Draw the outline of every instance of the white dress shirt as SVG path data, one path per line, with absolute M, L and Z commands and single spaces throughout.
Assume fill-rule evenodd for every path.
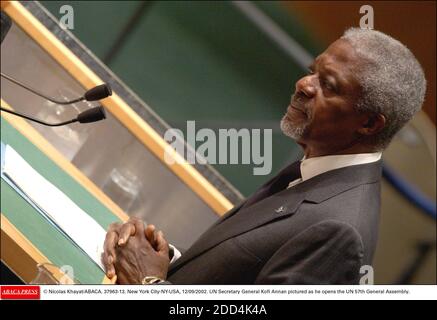
M 171 244 L 169 244 L 169 248 L 170 246 L 173 250 L 174 254 L 170 262 L 170 264 L 174 262 L 181 257 L 181 253 L 180 252 L 176 247 Z
M 311 158 L 307 159 L 304 157 L 302 158 L 300 168 L 302 177 L 291 182 L 287 188 L 287 189 L 292 187 L 302 182 L 321 174 L 332 170 L 349 166 L 357 165 L 375 162 L 381 159 L 382 155 L 382 152 L 376 152 L 374 153 L 348 154 L 342 155 L 331 155 Z

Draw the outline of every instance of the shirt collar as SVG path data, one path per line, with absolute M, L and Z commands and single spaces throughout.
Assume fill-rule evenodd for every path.
M 300 167 L 301 171 L 302 181 L 307 180 L 322 173 L 344 167 L 369 163 L 375 162 L 381 159 L 382 155 L 382 152 L 376 152 L 374 153 L 348 154 L 342 155 L 332 155 L 317 157 L 306 159 L 305 156 L 302 158 Z

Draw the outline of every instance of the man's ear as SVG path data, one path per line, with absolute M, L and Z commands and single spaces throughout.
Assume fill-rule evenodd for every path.
M 386 119 L 384 115 L 379 113 L 375 114 L 376 113 L 368 115 L 364 120 L 363 119 L 362 126 L 357 130 L 359 134 L 366 135 L 373 135 L 379 132 L 384 128 L 386 123 Z

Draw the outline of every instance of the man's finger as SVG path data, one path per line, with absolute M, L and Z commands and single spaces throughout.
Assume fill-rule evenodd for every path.
M 125 245 L 128 241 L 129 237 L 134 236 L 137 231 L 135 225 L 131 222 L 126 222 L 121 228 L 118 243 L 118 245 L 121 246 Z
M 146 227 L 145 231 L 145 235 L 147 239 L 150 243 L 153 248 L 156 249 L 155 229 L 155 226 L 151 224 L 150 224 Z
M 114 231 L 110 232 L 108 232 L 105 237 L 104 246 L 104 251 L 110 255 L 112 255 L 114 258 L 115 256 L 115 246 L 118 240 L 118 234 Z
M 119 222 L 113 222 L 115 223 L 111 223 L 108 228 L 107 232 L 109 232 L 116 231 L 116 233 L 121 226 L 123 224 Z
M 134 224 L 136 231 L 136 233 L 140 235 L 144 235 L 145 233 L 145 226 L 144 221 L 139 218 L 133 217 L 135 218 L 131 218 L 129 222 Z
M 112 278 L 115 276 L 115 270 L 112 257 L 106 253 L 105 252 L 101 254 L 101 259 L 103 266 L 104 266 L 107 277 L 111 279 Z
M 132 221 L 135 224 L 136 234 L 139 237 L 141 237 L 141 240 L 144 248 L 148 250 L 154 250 L 152 246 L 145 236 L 146 232 L 146 228 L 144 222 L 140 219 L 136 219 Z
M 112 258 L 112 262 L 108 260 L 108 263 L 113 263 L 113 261 L 116 258 L 115 247 L 118 241 L 118 229 L 116 229 L 120 227 L 120 224 L 116 223 L 112 223 L 114 224 L 111 224 L 105 237 L 104 246 L 104 251 L 106 254 L 106 259 L 110 259 L 109 258 L 110 255 Z
M 159 253 L 167 257 L 168 257 L 169 253 L 169 246 L 167 241 L 165 240 L 164 235 L 162 231 L 158 231 L 156 235 L 157 250 L 158 252 Z

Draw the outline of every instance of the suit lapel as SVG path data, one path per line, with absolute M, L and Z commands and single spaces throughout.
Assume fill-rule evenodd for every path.
M 382 160 L 373 163 L 361 165 L 351 166 L 330 171 L 303 182 L 290 189 L 286 189 L 260 201 L 248 207 L 244 207 L 244 202 L 229 212 L 198 239 L 195 243 L 184 255 L 171 265 L 170 272 L 173 272 L 185 263 L 213 247 L 228 239 L 256 228 L 276 220 L 285 218 L 296 212 L 303 201 L 318 203 L 347 190 L 362 184 L 376 182 L 380 180 L 381 174 Z
M 300 165 L 300 161 L 297 161 L 293 163 L 284 168 L 275 176 L 269 180 L 263 185 L 255 192 L 241 203 L 233 208 L 212 225 L 213 228 L 217 225 L 222 223 L 229 218 L 235 214 L 242 208 L 244 209 L 247 204 L 252 198 L 257 197 L 260 192 L 261 191 L 265 189 L 269 189 L 272 184 L 274 183 L 283 176 L 287 174 L 289 174 L 290 169 L 297 165 Z
M 221 223 L 226 220 L 232 216 L 236 213 L 243 207 L 247 200 L 244 200 L 239 204 L 235 206 L 214 223 L 210 228 L 210 229 Z
M 275 220 L 284 218 L 294 213 L 304 199 L 304 194 L 299 192 L 292 192 L 293 190 L 289 189 L 278 193 L 272 196 L 262 200 L 254 204 L 249 207 L 238 210 L 232 211 L 225 220 L 221 220 L 201 236 L 189 250 L 171 266 L 171 272 L 179 266 L 211 248 L 228 239 L 251 230 Z

